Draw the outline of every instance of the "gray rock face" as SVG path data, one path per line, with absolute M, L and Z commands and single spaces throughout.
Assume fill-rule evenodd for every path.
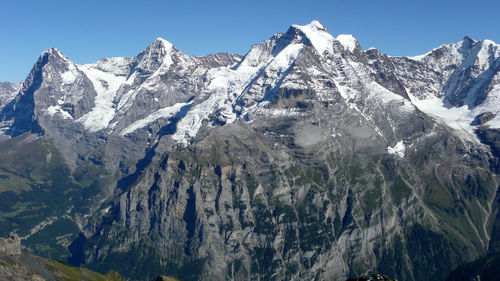
M 20 88 L 20 84 L 16 84 L 8 82 L 0 82 L 0 108 L 4 107 L 7 103 L 13 99 L 18 92 Z
M 500 47 L 489 40 L 477 41 L 467 38 L 456 44 L 444 45 L 422 56 L 411 58 L 388 56 L 374 49 L 364 51 L 354 37 L 343 35 L 333 38 L 318 21 L 305 26 L 292 25 L 288 31 L 253 46 L 243 58 L 228 53 L 191 58 L 160 37 L 135 58 L 111 58 L 87 65 L 76 65 L 54 48 L 43 53 L 15 100 L 3 108 L 0 114 L 5 134 L 11 138 L 28 131 L 48 135 L 74 170 L 84 163 L 104 169 L 114 176 L 92 212 L 79 222 L 86 236 L 73 245 L 74 260 L 104 270 L 116 267 L 133 279 L 166 274 L 189 280 L 337 280 L 349 275 L 363 275 L 376 271 L 403 280 L 442 280 L 456 266 L 485 253 L 498 243 L 498 145 L 500 78 Z
M 17 234 L 13 233 L 10 233 L 8 238 L 0 238 L 0 252 L 1 254 L 12 255 L 20 255 L 21 253 L 21 248 L 20 239 Z
M 477 116 L 476 116 L 472 124 L 473 125 L 482 125 L 490 121 L 497 116 L 491 112 L 485 112 L 481 114 Z

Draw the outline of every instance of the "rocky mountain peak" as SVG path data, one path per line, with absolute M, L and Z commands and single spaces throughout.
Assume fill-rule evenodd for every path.
M 322 24 L 317 20 L 313 20 L 308 24 L 303 26 L 297 25 L 296 24 L 292 25 L 292 27 L 300 29 L 307 28 L 313 30 L 328 32 L 325 26 Z
M 169 65 L 173 63 L 172 58 L 172 53 L 178 52 L 171 43 L 166 40 L 159 37 L 149 45 L 147 49 L 141 53 L 136 57 L 137 63 L 136 71 L 137 69 L 141 72 L 151 73 L 155 71 L 162 66 L 168 67 Z
M 353 35 L 347 34 L 341 34 L 336 37 L 330 34 L 326 28 L 319 22 L 319 21 L 315 20 L 310 23 L 306 25 L 292 25 L 286 34 L 295 34 L 296 38 L 302 39 L 303 43 L 313 46 L 321 56 L 326 52 L 332 55 L 335 51 L 334 45 L 339 42 L 345 51 L 353 52 L 357 48 L 361 49 L 359 43 Z
M 160 37 L 159 37 L 153 41 L 150 45 L 149 47 L 153 49 L 168 49 L 173 47 L 173 44 L 166 40 Z
M 39 75 L 43 75 L 43 73 L 49 73 L 50 76 L 56 73 L 62 74 L 66 73 L 66 75 L 62 77 L 63 83 L 69 84 L 74 81 L 74 76 L 78 74 L 75 72 L 76 65 L 58 49 L 51 47 L 43 52 L 40 56 L 34 67 L 30 76 L 33 74 L 35 76 Z M 30 78 L 25 81 L 29 82 Z M 46 69 L 43 71 L 41 70 Z
M 466 42 L 471 43 L 471 44 L 476 42 L 477 41 L 472 38 L 466 35 L 463 39 L 462 42 Z
M 57 48 L 51 47 L 44 51 L 40 56 L 38 61 L 52 62 L 62 64 L 73 64 L 71 60 L 67 57 L 59 50 Z
M 42 57 L 45 54 L 57 56 L 61 57 L 65 57 L 61 51 L 54 47 L 51 47 L 49 48 L 42 53 Z

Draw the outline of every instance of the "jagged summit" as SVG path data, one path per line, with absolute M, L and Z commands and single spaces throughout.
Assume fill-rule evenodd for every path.
M 310 24 L 304 25 L 293 24 L 291 27 L 297 28 L 300 29 L 306 28 L 311 29 L 323 31 L 328 32 L 325 26 L 322 24 L 317 20 L 314 20 L 309 23 Z
M 62 59 L 63 61 L 70 62 L 71 61 L 63 52 L 58 49 L 54 47 L 51 47 L 46 50 L 42 52 L 39 58 L 39 61 L 49 59 L 47 58 L 51 58 L 55 60 L 60 60 Z
M 354 52 L 357 48 L 361 49 L 358 42 L 352 35 L 340 34 L 335 38 L 317 19 L 305 25 L 292 24 L 286 33 L 275 35 L 270 39 L 253 46 L 243 59 L 229 55 L 214 55 L 203 57 L 191 57 L 175 49 L 172 43 L 160 37 L 156 39 L 142 52 L 132 59 L 122 58 L 103 59 L 96 63 L 81 66 L 73 64 L 62 52 L 55 48 L 49 48 L 43 53 L 37 69 L 44 68 L 48 61 L 52 70 L 44 72 L 53 73 L 63 84 L 53 86 L 64 91 L 69 90 L 75 82 L 92 84 L 95 94 L 87 94 L 84 99 L 82 94 L 70 97 L 66 93 L 57 101 L 53 101 L 46 112 L 54 116 L 61 116 L 68 119 L 79 116 L 78 121 L 91 131 L 106 129 L 112 130 L 120 123 L 117 116 L 132 116 L 132 120 L 142 118 L 142 114 L 126 114 L 136 101 L 136 97 L 144 95 L 148 92 L 170 87 L 168 82 L 163 82 L 165 75 L 173 69 L 177 70 L 192 68 L 196 65 L 203 64 L 214 68 L 221 67 L 207 72 L 206 86 L 199 86 L 206 90 L 194 103 L 193 107 L 200 110 L 189 112 L 180 123 L 173 137 L 177 142 L 188 143 L 186 138 L 193 138 L 198 132 L 203 121 L 213 115 L 222 123 L 231 123 L 243 116 L 249 119 L 264 105 L 276 98 L 277 87 L 288 85 L 297 86 L 293 79 L 289 79 L 289 73 L 296 68 L 295 63 L 302 55 L 304 46 L 311 46 L 321 57 L 330 59 L 344 52 Z M 477 57 L 482 70 L 486 69 L 492 62 L 487 54 L 495 43 L 487 40 L 478 42 L 468 37 L 456 44 L 446 44 L 424 55 L 411 58 L 439 69 L 446 75 L 451 75 L 448 65 L 458 65 L 474 59 L 465 60 L 466 57 Z M 84 103 L 89 108 L 74 116 L 63 110 L 62 104 L 68 101 L 74 102 L 87 99 Z M 167 100 L 164 105 L 172 106 L 177 102 L 185 103 L 187 99 L 173 95 L 162 97 L 156 95 L 154 101 Z M 462 100 L 471 100 L 475 94 L 470 93 L 464 98 L 448 98 L 456 96 L 454 88 L 448 86 L 446 90 L 448 99 L 453 101 L 458 100 L 455 104 L 461 104 Z M 271 80 L 276 80 L 267 91 L 263 91 L 263 85 Z M 211 99 L 204 101 L 204 94 L 211 95 Z M 348 96 L 341 87 L 342 96 Z M 471 53 L 473 49 L 477 49 L 475 55 Z M 95 96 L 94 105 L 91 101 Z M 157 111 L 161 108 L 152 107 Z M 186 93 L 187 97 L 194 96 Z
M 162 42 L 164 44 L 171 44 L 170 42 L 165 39 L 161 37 L 157 37 L 154 41 L 155 42 Z
M 477 42 L 476 40 L 467 35 L 461 40 L 464 41 L 468 41 L 473 43 Z
M 61 51 L 54 47 L 51 47 L 49 48 L 43 52 L 42 53 L 41 55 L 48 54 L 53 55 L 64 56 Z
M 353 52 L 359 45 L 358 41 L 352 35 L 346 34 L 339 34 L 336 38 L 328 32 L 325 26 L 318 21 L 314 19 L 312 22 L 306 25 L 297 25 L 295 24 L 290 27 L 290 29 L 295 30 L 299 30 L 310 42 L 318 52 L 321 55 L 326 52 L 330 54 L 334 54 L 334 42 L 340 43 L 343 47 L 345 51 Z
M 414 60 L 421 60 L 429 55 L 434 54 L 434 56 L 441 54 L 446 54 L 453 57 L 458 58 L 461 56 L 466 55 L 473 47 L 482 46 L 480 45 L 489 47 L 490 45 L 494 48 L 500 48 L 500 45 L 491 40 L 487 39 L 480 40 L 476 40 L 466 35 L 462 40 L 455 43 L 446 43 L 439 46 L 421 55 L 407 57 Z
M 150 75 L 156 73 L 160 70 L 165 70 L 169 68 L 173 63 L 173 56 L 179 53 L 172 44 L 166 40 L 159 37 L 151 43 L 146 49 L 134 58 L 134 62 L 135 66 L 133 69 L 133 73 L 137 75 Z
M 160 37 L 158 37 L 150 44 L 150 48 L 165 48 L 169 49 L 173 47 L 173 44 L 166 40 Z
M 169 54 L 174 50 L 174 48 L 173 44 L 166 40 L 162 38 L 159 37 L 151 43 L 147 48 L 147 49 L 140 54 L 138 55 L 143 59 L 149 59 L 151 58 L 156 59 L 162 57 L 164 57 Z

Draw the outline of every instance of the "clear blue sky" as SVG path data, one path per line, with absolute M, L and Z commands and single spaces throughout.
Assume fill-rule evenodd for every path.
M 273 34 L 286 31 L 291 24 L 305 24 L 317 18 L 335 36 L 342 33 L 355 35 L 364 49 L 374 47 L 390 55 L 415 55 L 423 53 L 444 43 L 460 41 L 466 34 L 476 39 L 490 39 L 500 44 L 500 0 L 432 0 L 373 0 L 369 1 L 353 0 L 308 1 L 282 0 L 251 1 L 233 0 L 99 0 L 67 0 L 63 1 L 49 0 L 28 1 L 20 0 L 1 0 L 0 8 L 0 81 L 18 82 L 26 77 L 41 52 L 50 47 L 58 48 L 73 61 L 80 64 L 93 62 L 103 57 L 122 56 L 134 56 L 144 49 L 157 37 L 162 37 L 171 42 L 180 50 L 191 55 L 203 55 L 222 51 L 245 54 L 252 45 L 268 38 Z

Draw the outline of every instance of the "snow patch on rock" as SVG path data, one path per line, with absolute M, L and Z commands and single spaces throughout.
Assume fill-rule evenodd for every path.
M 73 119 L 73 117 L 68 112 L 63 110 L 59 105 L 55 105 L 48 107 L 46 110 L 47 114 L 48 114 L 53 117 L 55 116 L 59 116 L 63 118 L 64 119 Z
M 61 76 L 62 81 L 63 85 L 66 85 L 74 83 L 79 74 L 79 73 L 76 67 L 71 63 L 70 65 L 69 63 L 69 70 L 62 73 Z
M 404 157 L 406 148 L 404 142 L 401 140 L 392 147 L 387 147 L 387 152 L 392 155 L 395 155 L 402 158 Z

